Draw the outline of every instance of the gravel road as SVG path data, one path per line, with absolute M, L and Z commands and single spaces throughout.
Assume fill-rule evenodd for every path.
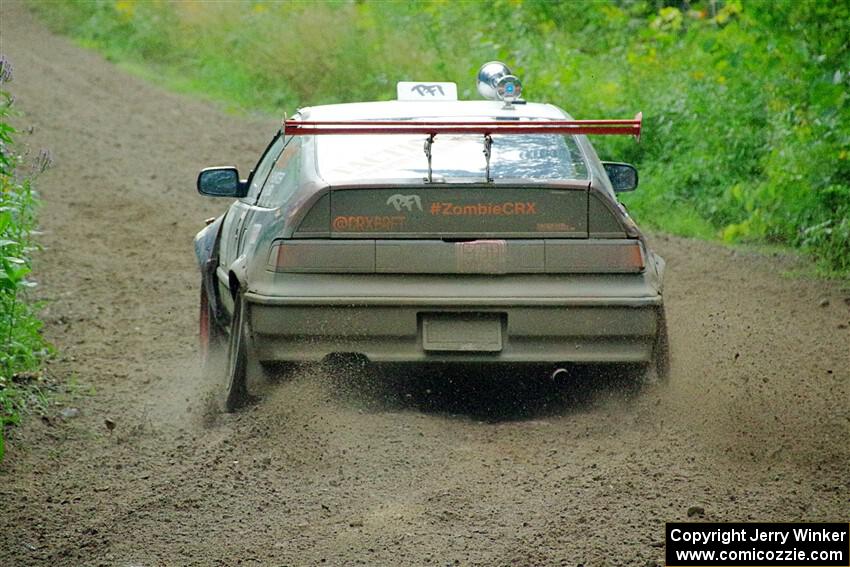
M 786 275 L 806 265 L 792 257 L 658 235 L 653 242 L 668 261 L 667 303 L 674 362 L 670 385 L 636 389 L 587 371 L 555 385 L 533 370 L 498 373 L 467 368 L 440 375 L 387 372 L 350 383 L 308 371 L 267 389 L 264 402 L 234 416 L 212 412 L 207 401 L 212 386 L 196 370 L 197 275 L 190 241 L 205 219 L 222 211 L 226 203 L 197 196 L 194 177 L 201 166 L 234 162 L 245 172 L 276 129 L 277 117 L 241 117 L 149 84 L 47 30 L 19 4 L 5 0 L 0 5 L 0 48 L 14 63 L 20 126 L 35 128 L 27 142 L 52 149 L 57 164 L 39 180 L 44 251 L 36 258 L 40 298 L 48 299 L 46 333 L 61 353 L 47 371 L 73 385 L 74 395 L 62 403 L 80 409 L 78 417 L 34 419 L 11 432 L 9 451 L 0 468 L 0 566 L 338 565 L 653 565 L 663 563 L 664 521 L 690 520 L 847 521 L 850 501 L 850 291 L 839 284 Z

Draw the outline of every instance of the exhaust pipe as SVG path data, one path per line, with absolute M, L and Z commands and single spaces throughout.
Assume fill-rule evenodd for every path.
M 556 368 L 551 374 L 551 378 L 553 381 L 566 378 L 570 375 L 566 368 Z

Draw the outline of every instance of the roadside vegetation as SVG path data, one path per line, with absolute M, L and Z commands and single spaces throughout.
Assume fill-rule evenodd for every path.
M 642 170 L 642 187 L 624 199 L 640 223 L 678 234 L 736 242 L 758 242 L 798 247 L 814 257 L 825 275 L 850 275 L 850 35 L 850 3 L 809 0 L 618 0 L 611 2 L 551 2 L 544 0 L 496 0 L 484 2 L 384 2 L 367 0 L 334 2 L 239 2 L 100 0 L 31 0 L 32 8 L 54 27 L 121 64 L 178 90 L 201 95 L 240 109 L 291 113 L 300 105 L 394 98 L 396 80 L 451 80 L 458 83 L 461 96 L 474 98 L 474 73 L 485 60 L 502 59 L 523 79 L 528 99 L 555 102 L 579 118 L 628 118 L 643 110 L 646 124 L 642 141 L 598 139 L 601 157 L 633 162 Z
M 50 156 L 45 152 L 41 153 L 28 165 L 18 151 L 13 139 L 17 131 L 8 123 L 13 110 L 14 97 L 5 89 L 12 78 L 12 67 L 8 60 L 0 55 L 0 461 L 5 453 L 5 428 L 20 423 L 21 413 L 32 406 L 45 406 L 44 381 L 39 370 L 43 360 L 51 350 L 40 333 L 42 324 L 38 317 L 39 304 L 29 301 L 27 290 L 36 285 L 30 278 L 33 252 L 37 247 L 34 238 L 38 200 L 32 186 L 32 179 L 50 165 Z

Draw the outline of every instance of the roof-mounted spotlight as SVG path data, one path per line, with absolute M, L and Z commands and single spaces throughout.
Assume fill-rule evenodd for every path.
M 485 98 L 492 100 L 501 100 L 505 102 L 505 109 L 511 109 L 514 102 L 519 101 L 522 93 L 522 86 L 521 82 L 504 63 L 497 61 L 493 61 L 483 64 L 477 75 L 477 91 Z

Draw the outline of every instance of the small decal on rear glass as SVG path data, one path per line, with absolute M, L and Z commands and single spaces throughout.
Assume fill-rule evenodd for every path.
M 513 216 L 538 215 L 537 202 L 519 202 L 507 201 L 509 202 L 468 203 L 462 204 L 451 202 L 432 202 L 429 208 L 431 215 L 448 216 Z
M 395 194 L 388 198 L 386 204 L 394 207 L 396 211 L 400 211 L 403 209 L 409 211 L 414 211 L 414 205 L 419 211 L 423 211 L 419 195 L 409 195 Z
M 339 232 L 388 232 L 399 231 L 404 228 L 406 217 L 402 215 L 396 216 L 368 216 L 358 215 L 356 216 L 338 216 L 333 219 L 332 224 L 333 230 Z

